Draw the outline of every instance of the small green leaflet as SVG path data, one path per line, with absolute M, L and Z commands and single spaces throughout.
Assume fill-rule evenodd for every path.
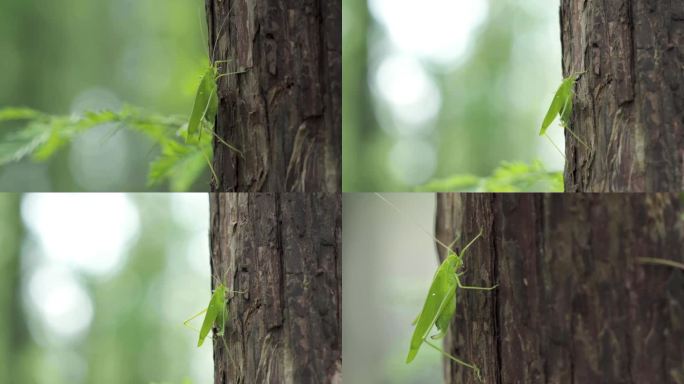
M 577 80 L 583 73 L 577 73 L 565 78 L 555 94 L 548 111 L 543 121 L 539 135 L 541 136 L 545 135 L 548 128 L 553 122 L 557 116 L 561 116 L 561 122 L 566 128 L 569 124 L 569 122 L 572 115 L 574 91 L 574 87 Z
M 69 143 L 78 135 L 90 129 L 110 123 L 114 129 L 125 129 L 143 134 L 160 147 L 161 154 L 151 162 L 148 177 L 148 185 L 152 186 L 168 180 L 171 191 L 187 191 L 203 173 L 207 164 L 211 171 L 211 165 L 206 159 L 212 155 L 212 136 L 205 136 L 191 143 L 185 140 L 187 133 L 186 117 L 161 115 L 151 113 L 127 105 L 116 111 L 106 110 L 85 112 L 80 115 L 51 115 L 27 108 L 0 108 L 0 165 L 20 160 L 31 155 L 34 161 L 43 161 L 48 159 Z M 7 130 L 4 124 L 8 124 Z
M 206 314 L 200 330 L 198 344 L 198 348 L 203 344 L 204 340 L 215 323 L 219 330 L 218 334 L 222 336 L 225 329 L 225 322 L 228 316 L 227 309 L 225 302 L 225 298 L 226 288 L 224 284 L 220 284 L 215 288 L 206 311 Z

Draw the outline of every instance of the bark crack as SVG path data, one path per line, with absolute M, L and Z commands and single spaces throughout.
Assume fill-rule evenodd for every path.
M 492 316 L 494 320 L 493 327 L 494 340 L 496 348 L 496 382 L 499 384 L 503 384 L 502 375 L 502 364 L 501 321 L 498 308 L 499 296 L 499 288 L 493 290 L 493 295 Z M 490 202 L 491 237 L 492 239 L 492 270 L 493 282 L 499 283 L 498 262 L 499 264 L 499 253 L 497 239 L 496 212 L 496 195 L 492 195 Z
M 285 286 L 285 280 L 288 273 L 285 269 L 284 260 L 284 256 L 281 252 L 278 256 L 279 267 L 280 271 L 279 282 L 280 286 L 279 288 L 281 309 L 280 307 L 282 321 L 280 325 L 281 329 L 286 321 L 285 305 L 286 301 Z M 276 245 L 278 250 L 283 250 L 283 242 L 282 209 L 282 196 L 278 193 L 275 198 L 276 218 Z

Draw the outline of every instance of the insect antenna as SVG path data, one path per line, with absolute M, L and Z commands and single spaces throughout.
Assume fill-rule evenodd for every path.
M 458 248 L 454 249 L 453 247 L 456 242 L 460 240 L 460 235 L 455 238 L 449 245 L 446 245 L 438 239 L 431 234 L 431 233 L 411 219 L 394 204 L 387 199 L 379 193 L 376 192 L 375 195 L 376 195 L 390 206 L 406 219 L 407 221 L 411 222 L 418 228 L 434 240 L 438 244 L 449 252 L 453 252 L 460 255 L 468 249 L 477 239 L 483 235 L 483 230 L 481 229 L 477 236 L 470 241 L 463 249 L 460 253 Z
M 207 40 L 208 42 L 208 35 L 205 39 L 205 32 L 203 28 L 202 27 L 203 22 L 201 17 L 199 8 L 196 8 L 196 12 L 198 20 L 198 26 L 200 31 L 200 35 L 202 39 L 202 44 L 204 44 Z M 208 31 L 208 26 L 207 29 Z
M 227 14 L 225 18 L 221 24 L 217 33 L 212 50 L 211 60 L 212 64 L 216 62 L 215 61 L 216 49 L 218 45 L 218 41 L 221 36 L 222 31 L 230 17 L 230 14 L 232 10 L 233 5 L 231 5 L 228 10 Z
M 405 219 L 410 222 L 411 222 L 418 228 L 434 240 L 438 244 L 444 248 L 448 251 L 452 251 L 451 246 L 448 246 L 435 237 L 428 231 L 420 225 L 414 221 L 403 212 L 395 205 L 379 193 L 376 192 L 375 195 L 385 202 L 396 211 Z

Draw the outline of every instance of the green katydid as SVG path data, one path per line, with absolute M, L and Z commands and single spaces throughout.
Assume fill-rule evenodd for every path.
M 435 274 L 423 307 L 415 322 L 415 327 L 406 361 L 408 364 L 414 359 L 423 343 L 439 351 L 458 364 L 473 370 L 480 381 L 483 381 L 479 369 L 475 364 L 468 363 L 449 354 L 429 341 L 428 336 L 435 326 L 440 333 L 429 337 L 434 340 L 443 338 L 455 314 L 456 308 L 457 289 L 476 290 L 483 290 L 487 291 L 495 289 L 498 285 L 490 287 L 467 286 L 461 283 L 460 278 L 462 274 L 463 261 L 462 257 L 467 249 L 482 235 L 482 230 L 459 254 L 448 247 L 448 255 L 442 263 Z
M 415 329 L 412 336 L 409 350 L 406 360 L 407 364 L 413 361 L 423 343 L 440 352 L 458 364 L 473 370 L 480 381 L 482 380 L 479 368 L 475 365 L 464 361 L 448 353 L 428 340 L 428 336 L 434 340 L 443 338 L 455 314 L 456 308 L 457 289 L 478 290 L 490 291 L 496 288 L 498 284 L 491 287 L 466 286 L 461 283 L 460 277 L 464 272 L 460 271 L 463 266 L 463 256 L 466 250 L 482 235 L 482 230 L 478 235 L 467 244 L 460 254 L 452 250 L 453 243 L 448 246 L 433 238 L 438 244 L 448 250 L 448 255 L 436 271 L 421 312 L 414 321 Z M 403 214 L 395 205 L 381 195 L 376 193 L 376 195 L 401 214 Z M 435 326 L 440 333 L 430 336 L 430 333 Z M 428 232 L 421 228 L 425 232 L 432 237 Z
M 185 321 L 184 320 L 184 325 L 189 326 L 188 323 L 202 314 L 206 313 L 201 327 L 199 331 L 199 337 L 197 346 L 201 347 L 206 337 L 211 329 L 216 329 L 215 334 L 220 337 L 224 335 L 226 323 L 228 319 L 228 308 L 226 304 L 226 293 L 246 293 L 243 291 L 229 291 L 223 283 L 219 283 L 215 288 L 208 305 L 207 308 L 201 311 Z
M 214 135 L 215 138 L 232 150 L 236 152 L 242 157 L 242 152 L 215 133 L 213 127 L 216 117 L 218 109 L 218 96 L 217 81 L 222 77 L 242 73 L 245 71 L 240 71 L 224 73 L 219 73 L 219 65 L 228 63 L 231 60 L 215 60 L 216 49 L 218 45 L 218 40 L 225 25 L 229 18 L 228 14 L 219 29 L 212 53 L 210 57 L 210 62 L 201 79 L 197 90 L 191 114 L 188 123 L 186 135 L 186 141 L 199 141 L 203 130 L 207 130 Z
M 542 123 L 539 135 L 544 136 L 550 139 L 546 134 L 548 128 L 559 115 L 561 124 L 564 129 L 565 129 L 579 142 L 589 149 L 589 146 L 574 133 L 569 127 L 573 109 L 574 89 L 576 82 L 584 72 L 573 74 L 564 79 L 556 92 L 545 117 Z M 558 148 L 552 140 L 552 144 L 558 149 Z

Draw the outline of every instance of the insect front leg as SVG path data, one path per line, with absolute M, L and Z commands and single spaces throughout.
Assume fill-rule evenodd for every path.
M 233 61 L 233 59 L 227 59 L 225 60 L 218 60 L 214 61 L 215 66 L 216 64 L 227 63 Z
M 221 74 L 217 76 L 216 76 L 215 80 L 217 80 L 221 78 L 226 76 L 239 74 L 246 73 L 246 70 L 240 70 L 242 71 L 229 72 Z
M 463 285 L 458 277 L 459 276 L 457 273 L 456 283 L 458 288 L 469 290 L 483 290 L 487 291 L 492 290 L 498 287 L 498 284 L 494 285 L 495 286 L 487 287 L 471 286 Z
M 465 254 L 466 250 L 479 238 L 483 235 L 483 230 L 481 227 L 480 231 L 477 236 L 470 241 L 464 248 L 461 252 L 460 255 L 461 255 Z

